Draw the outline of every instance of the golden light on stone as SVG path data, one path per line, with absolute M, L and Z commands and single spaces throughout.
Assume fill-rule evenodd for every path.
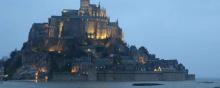
M 54 52 L 56 50 L 54 48 L 50 48 L 49 50 L 50 52 Z
M 77 66 L 73 66 L 71 70 L 71 73 L 77 73 L 79 70 L 80 69 L 79 65 L 75 65 Z
M 48 72 L 48 69 L 45 67 L 41 67 L 40 69 L 39 67 L 39 72 L 44 72 L 42 73 Z
M 63 51 L 63 46 L 61 45 L 55 45 L 51 47 L 48 49 L 49 52 L 60 51 L 60 52 Z
M 105 29 L 101 30 L 97 30 L 97 34 L 96 39 L 107 39 L 109 37 L 108 34 L 107 30 Z
M 48 75 L 47 77 L 46 75 L 44 78 L 45 81 L 48 81 L 49 79 Z
M 108 27 L 104 25 L 103 26 L 99 26 L 101 25 L 99 24 L 94 21 L 88 21 L 87 23 L 86 30 L 87 35 L 88 33 L 88 38 L 92 39 L 103 40 L 101 39 L 106 39 L 112 36 L 119 36 L 114 34 L 117 33 L 115 32 L 118 32 L 112 29 L 113 28 L 108 28 Z
M 95 32 L 95 28 L 94 28 L 95 26 L 94 22 L 88 22 L 87 29 L 87 33 L 90 34 L 94 34 Z
M 145 64 L 146 63 L 145 60 L 144 56 L 140 56 L 138 59 L 138 60 L 141 64 Z

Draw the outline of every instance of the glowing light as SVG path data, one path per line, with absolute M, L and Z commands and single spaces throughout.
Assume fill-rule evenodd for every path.
M 158 67 L 158 71 L 160 71 L 161 73 L 162 70 L 160 66 Z
M 138 59 L 138 60 L 141 64 L 145 64 L 146 63 L 145 60 L 144 56 L 140 56 Z
M 48 81 L 50 79 L 48 78 L 50 77 L 46 76 L 44 77 L 45 81 Z
M 62 44 L 60 45 L 55 45 L 49 48 L 48 51 L 51 52 L 57 51 L 58 53 L 62 53 L 60 52 L 63 51 L 63 47 Z
M 49 49 L 50 52 L 54 52 L 56 50 L 52 48 Z
M 160 66 L 159 67 L 154 69 L 154 72 L 161 72 L 162 70 Z
M 91 38 L 94 39 L 95 38 L 94 35 L 91 35 Z
M 77 66 L 73 66 L 71 70 L 71 73 L 77 73 L 78 72 L 80 67 L 78 66 L 80 65 L 75 65 Z
M 38 79 L 39 73 L 37 71 L 35 74 L 35 82 L 37 82 L 39 78 Z
M 48 72 L 47 68 L 45 67 L 41 67 L 40 69 L 39 67 L 39 72 L 44 72 L 42 73 Z
M 89 52 L 91 52 L 91 49 L 86 50 Z
M 62 22 L 60 22 L 59 27 L 59 37 L 58 35 L 59 39 L 62 35 L 64 23 Z
M 157 69 L 155 67 L 154 72 L 157 72 Z
M 101 29 L 97 30 L 96 40 L 97 39 L 106 39 L 110 36 L 108 36 L 109 34 L 107 29 Z
M 99 27 L 97 28 L 95 23 L 93 22 L 88 22 L 87 27 L 87 31 L 86 29 L 88 36 L 88 38 L 95 39 L 106 39 L 110 36 L 111 30 L 107 29 L 109 28 L 104 29 L 102 28 L 100 29 Z

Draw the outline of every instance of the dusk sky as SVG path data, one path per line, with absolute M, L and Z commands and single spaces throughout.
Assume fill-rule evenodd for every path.
M 109 17 L 114 21 L 119 20 L 119 24 L 123 30 L 124 34 L 124 39 L 129 45 L 144 46 L 152 53 L 157 55 L 157 57 L 164 59 L 178 59 L 180 63 L 182 63 L 189 69 L 190 73 L 195 73 L 198 78 L 220 78 L 220 69 L 219 71 L 220 63 L 220 0 L 91 0 L 92 3 L 96 3 L 101 2 L 102 7 L 106 8 Z M 25 41 L 27 41 L 29 31 L 33 23 L 47 22 L 48 18 L 53 15 L 61 15 L 62 9 L 79 9 L 79 0 L 1 0 L 0 3 L 0 45 L 0 57 L 9 56 L 9 53 L 16 48 L 20 49 Z

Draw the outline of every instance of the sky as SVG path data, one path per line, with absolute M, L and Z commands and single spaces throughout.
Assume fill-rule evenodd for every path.
M 113 21 L 119 20 L 119 26 L 123 29 L 125 42 L 126 41 L 129 45 L 144 46 L 153 54 L 156 54 L 158 58 L 167 59 L 178 59 L 180 63 L 182 63 L 189 69 L 190 73 L 195 73 L 198 78 L 220 78 L 220 69 L 219 71 L 220 63 L 220 17 L 220 0 L 91 0 L 92 3 L 96 3 L 101 2 L 101 5 L 107 9 L 108 15 L 111 19 Z M 0 57 L 8 56 L 11 51 L 15 49 L 20 49 L 25 41 L 27 41 L 29 31 L 33 23 L 38 23 L 47 22 L 48 18 L 53 15 L 61 15 L 62 9 L 79 9 L 79 0 L 1 0 L 0 5 Z

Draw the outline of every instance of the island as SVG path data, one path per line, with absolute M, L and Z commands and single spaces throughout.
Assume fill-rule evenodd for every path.
M 0 75 L 7 75 L 8 79 L 19 80 L 55 80 L 78 81 L 172 81 L 195 80 L 195 74 L 190 74 L 183 64 L 179 63 L 177 59 L 172 59 L 168 60 L 157 58 L 155 54 L 151 54 L 145 47 L 137 47 L 133 45 L 128 45 L 123 38 L 123 31 L 119 24 L 118 20 L 114 22 L 111 21 L 106 12 L 106 9 L 99 4 L 90 4 L 90 0 L 80 0 L 80 8 L 77 10 L 68 9 L 64 9 L 61 16 L 52 16 L 49 18 L 47 23 L 34 23 L 31 28 L 29 34 L 28 39 L 23 45 L 22 50 L 16 50 L 12 51 L 9 58 L 5 59 L 2 63 L 0 71 Z

